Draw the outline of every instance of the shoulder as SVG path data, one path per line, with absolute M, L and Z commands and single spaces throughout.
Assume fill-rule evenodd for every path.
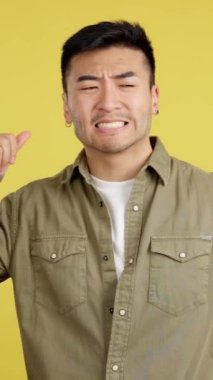
M 70 183 L 70 179 L 73 168 L 73 165 L 69 165 L 59 172 L 53 176 L 35 180 L 23 186 L 17 190 L 13 193 L 8 195 L 5 199 L 15 199 L 18 201 L 25 201 L 29 200 L 33 202 L 42 198 L 48 198 L 52 193 L 56 195 L 58 191 L 59 192 L 65 187 L 67 183 Z
M 189 186 L 196 186 L 202 188 L 207 186 L 213 189 L 213 173 L 208 172 L 204 170 L 185 161 L 178 159 L 174 157 L 171 157 L 171 180 L 177 179 L 184 187 L 184 185 Z

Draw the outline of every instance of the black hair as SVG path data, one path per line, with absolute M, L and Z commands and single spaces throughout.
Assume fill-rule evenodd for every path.
M 73 35 L 64 43 L 62 52 L 61 63 L 62 83 L 64 91 L 67 92 L 66 78 L 69 71 L 72 58 L 77 54 L 89 51 L 115 46 L 127 46 L 142 51 L 146 58 L 150 69 L 150 87 L 155 83 L 155 60 L 152 45 L 146 34 L 145 30 L 137 23 L 130 23 L 126 21 L 121 21 L 113 22 L 105 21 L 93 25 L 89 25 L 81 29 Z

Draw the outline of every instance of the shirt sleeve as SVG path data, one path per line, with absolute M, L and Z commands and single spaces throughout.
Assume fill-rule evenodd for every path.
M 10 277 L 9 271 L 10 265 L 10 261 L 12 249 L 13 233 L 13 228 L 14 224 L 13 221 L 14 197 L 13 195 L 9 195 L 1 201 L 0 206 L 0 282 L 4 281 Z

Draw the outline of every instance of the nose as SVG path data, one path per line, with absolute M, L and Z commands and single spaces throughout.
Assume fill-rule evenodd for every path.
M 105 83 L 101 89 L 99 97 L 97 104 L 97 109 L 100 111 L 108 112 L 112 112 L 114 110 L 119 110 L 121 107 L 121 102 L 119 97 L 118 90 L 115 86 L 109 83 Z

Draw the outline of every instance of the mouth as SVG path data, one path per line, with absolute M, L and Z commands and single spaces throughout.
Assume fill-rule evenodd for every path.
M 125 127 L 128 123 L 127 121 L 102 121 L 95 124 L 96 129 L 97 128 L 102 129 L 114 129 L 121 128 Z

